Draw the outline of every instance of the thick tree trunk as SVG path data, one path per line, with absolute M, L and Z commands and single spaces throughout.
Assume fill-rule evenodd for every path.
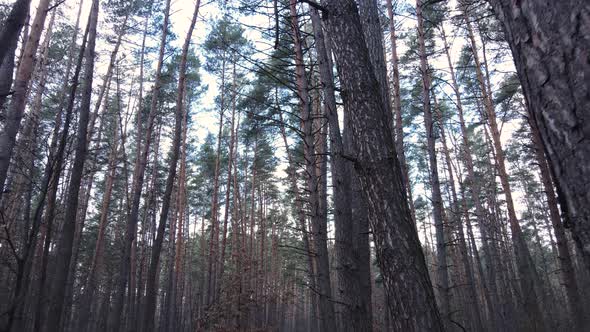
M 73 244 L 78 210 L 79 194 L 87 152 L 87 133 L 92 93 L 92 88 L 96 39 L 96 31 L 99 9 L 99 0 L 93 0 L 89 18 L 88 41 L 84 56 L 85 60 L 84 79 L 80 109 L 75 154 L 68 191 L 64 221 L 61 237 L 56 248 L 57 254 L 57 260 L 55 266 L 55 272 L 51 294 L 53 302 L 50 306 L 48 316 L 47 327 L 48 331 L 55 331 L 59 329 L 61 316 L 64 304 L 63 297 L 66 285 L 70 262 L 72 257 Z
M 335 241 L 337 280 L 338 284 L 337 299 L 343 303 L 340 313 L 339 322 L 342 329 L 354 331 L 370 330 L 372 325 L 371 316 L 371 303 L 363 300 L 369 294 L 363 294 L 360 270 L 359 254 L 354 247 L 355 237 L 351 206 L 351 180 L 348 175 L 352 170 L 344 156 L 345 151 L 339 125 L 336 99 L 334 89 L 332 66 L 326 45 L 326 41 L 317 9 L 311 7 L 310 12 L 315 37 L 321 84 L 323 89 L 324 106 L 329 125 L 331 156 L 332 185 L 334 194 Z M 368 233 L 363 235 L 368 237 Z
M 392 324 L 395 330 L 414 331 L 440 331 L 444 330 L 434 297 L 424 258 L 408 205 L 400 167 L 395 152 L 395 147 L 386 109 L 383 104 L 379 84 L 373 72 L 367 48 L 363 41 L 363 33 L 356 5 L 352 0 L 340 1 L 326 0 L 321 2 L 327 10 L 323 15 L 333 41 L 333 47 L 343 91 L 343 100 L 350 111 L 352 138 L 352 145 L 358 153 L 354 156 L 348 156 L 353 160 L 360 179 L 363 196 L 369 207 L 368 212 L 369 221 L 372 227 L 379 265 L 380 266 L 393 320 Z
M 561 208 L 566 217 L 566 228 L 571 227 L 573 236 L 584 258 L 587 268 L 590 269 L 590 185 L 586 179 L 590 179 L 590 117 L 590 86 L 588 82 L 590 71 L 587 54 L 590 50 L 590 3 L 585 0 L 571 0 L 562 2 L 489 0 L 504 29 L 507 40 L 511 48 L 513 57 L 532 119 L 537 125 L 558 191 Z
M 28 16 L 31 0 L 16 0 L 12 6 L 11 10 L 0 31 L 0 45 L 4 45 L 0 49 L 0 63 L 4 62 L 5 58 L 11 56 L 11 48 L 5 46 L 10 45 L 16 45 L 21 30 Z M 46 11 L 46 6 L 45 9 L 41 4 L 38 8 Z M 12 54 L 13 58 L 14 54 Z
M 555 236 L 558 255 L 561 271 L 562 284 L 565 289 L 570 312 L 573 316 L 576 330 L 583 331 L 587 317 L 584 317 L 584 307 L 575 275 L 570 251 L 567 243 L 567 239 L 561 219 L 556 196 L 553 186 L 552 180 L 549 168 L 546 161 L 539 132 L 535 122 L 528 118 L 531 128 L 532 138 L 536 161 L 539 166 L 541 180 L 547 200 L 547 204 L 549 211 L 549 215 Z
M 18 40 L 16 39 L 12 41 L 12 44 L 5 45 L 6 56 L 4 57 L 4 61 L 0 62 L 0 112 L 3 113 L 5 112 L 5 105 L 7 101 L 11 91 L 13 80 L 13 74 L 15 65 L 16 47 L 17 49 Z

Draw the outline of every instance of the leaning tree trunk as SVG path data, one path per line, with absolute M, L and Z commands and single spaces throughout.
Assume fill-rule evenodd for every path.
M 145 144 L 141 144 L 143 139 L 142 132 L 141 105 L 138 109 L 137 124 L 137 144 L 133 177 L 133 185 L 131 191 L 131 197 L 130 210 L 127 216 L 123 250 L 119 268 L 119 274 L 115 286 L 117 289 L 114 294 L 113 305 L 110 318 L 110 327 L 113 332 L 118 332 L 120 327 L 120 323 L 123 306 L 123 299 L 128 278 L 132 246 L 136 236 L 137 225 L 139 214 L 139 208 L 146 166 L 152 140 L 152 136 L 157 111 L 158 101 L 158 97 L 161 86 L 161 75 L 163 64 L 166 45 L 170 7 L 170 0 L 167 0 L 164 15 L 163 27 L 161 36 L 159 52 L 149 113 L 146 126 L 145 137 Z
M 537 275 L 527 243 L 516 215 L 513 198 L 505 161 L 505 155 L 501 143 L 499 130 L 492 98 L 486 85 L 482 71 L 482 65 L 479 59 L 478 51 L 470 19 L 467 13 L 467 9 L 462 5 L 463 14 L 475 65 L 476 76 L 482 96 L 487 121 L 490 127 L 493 146 L 492 152 L 495 154 L 496 166 L 505 198 L 508 214 L 508 220 L 510 225 L 511 233 L 520 281 L 521 294 L 523 297 L 523 305 L 527 314 L 526 323 L 532 330 L 539 331 L 545 331 L 545 322 L 540 308 L 538 294 L 540 287 Z
M 0 45 L 4 45 L 0 49 L 0 63 L 4 62 L 5 57 L 11 56 L 11 47 L 5 47 L 9 45 L 16 45 L 20 32 L 28 16 L 31 0 L 16 0 L 12 6 L 11 10 L 0 31 Z M 40 4 L 38 9 L 46 12 Z M 13 58 L 14 54 L 12 54 Z
M 16 137 L 23 117 L 27 100 L 29 85 L 35 65 L 34 66 L 37 51 L 47 15 L 50 0 L 40 0 L 29 36 L 25 46 L 22 59 L 15 77 L 11 107 L 5 113 L 4 127 L 0 135 L 0 199 L 1 199 L 8 172 L 10 162 L 16 141 Z M 0 41 L 2 52 L 9 48 L 10 43 L 8 38 L 6 42 Z M 24 17 L 28 11 L 28 5 Z M 19 33 L 16 33 L 16 39 Z
M 555 180 L 561 207 L 566 217 L 566 227 L 571 227 L 573 236 L 584 258 L 587 268 L 590 269 L 590 185 L 590 143 L 590 111 L 590 94 L 588 53 L 590 48 L 590 3 L 585 0 L 573 0 L 557 2 L 526 0 L 521 1 L 489 0 L 504 29 L 522 86 L 528 108 L 534 121 L 537 125 Z
M 401 173 L 399 162 L 396 157 L 392 131 L 388 122 L 389 117 L 383 104 L 379 84 L 373 72 L 356 5 L 353 0 L 323 0 L 322 4 L 326 10 L 324 17 L 333 42 L 333 47 L 342 88 L 347 93 L 343 95 L 343 102 L 349 106 L 353 146 L 358 153 L 354 156 L 347 156 L 352 159 L 358 173 L 364 198 L 369 206 L 368 215 L 372 228 L 379 265 L 382 273 L 394 329 L 402 331 L 444 331 L 443 325 L 435 301 L 430 279 L 417 233 L 411 217 Z
M 82 180 L 84 165 L 87 153 L 87 134 L 92 92 L 96 38 L 96 31 L 99 9 L 99 0 L 93 0 L 89 21 L 88 44 L 84 54 L 85 61 L 84 78 L 79 116 L 75 153 L 65 209 L 66 209 L 61 237 L 57 245 L 57 260 L 55 266 L 55 272 L 51 294 L 51 298 L 53 302 L 50 306 L 47 324 L 48 331 L 55 331 L 59 329 L 64 304 L 63 300 L 72 253 L 78 209 L 80 185 Z
M 180 149 L 182 134 L 183 114 L 185 110 L 184 99 L 184 95 L 186 83 L 187 60 L 191 37 L 195 26 L 201 1 L 197 1 L 190 26 L 182 49 L 180 65 L 175 114 L 175 127 L 172 148 L 172 154 L 169 163 L 169 170 L 164 195 L 162 199 L 162 205 L 159 224 L 156 237 L 153 244 L 150 266 L 149 265 L 146 287 L 145 305 L 143 318 L 142 331 L 152 332 L 154 328 L 154 319 L 156 307 L 158 276 L 160 254 L 170 206 L 171 198 L 177 171 L 177 165 L 180 154 Z

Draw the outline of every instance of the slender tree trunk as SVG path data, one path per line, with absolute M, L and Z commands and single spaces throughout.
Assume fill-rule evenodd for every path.
M 42 33 L 47 15 L 50 0 L 40 0 L 29 36 L 23 52 L 23 58 L 18 68 L 15 79 L 11 107 L 5 112 L 4 127 L 0 135 L 0 201 L 6 181 L 9 167 L 21 121 L 24 114 L 30 82 L 35 66 L 36 55 Z M 6 23 L 0 36 L 4 40 L 0 43 L 2 50 L 0 54 L 0 64 L 3 61 L 5 53 L 12 38 L 18 38 L 18 32 L 11 32 L 12 28 L 11 24 L 20 25 L 22 26 L 24 19 L 21 14 L 27 15 L 28 9 L 28 4 L 21 8 L 23 2 L 30 2 L 30 0 L 18 0 L 16 8 L 17 19 L 13 22 L 9 19 Z M 20 27 L 16 30 L 20 32 Z M 6 37 L 2 36 L 6 33 Z
M 141 104 L 138 109 L 137 126 L 137 142 L 135 167 L 133 175 L 133 180 L 130 210 L 127 217 L 124 242 L 124 246 L 121 258 L 118 278 L 115 283 L 117 290 L 114 295 L 112 310 L 112 314 L 110 318 L 110 327 L 113 332 L 118 332 L 120 328 L 121 315 L 123 307 L 123 300 L 129 272 L 130 259 L 132 246 L 135 240 L 137 231 L 137 225 L 139 214 L 139 208 L 146 166 L 151 144 L 154 124 L 157 111 L 158 97 L 161 86 L 161 75 L 165 51 L 169 17 L 170 11 L 170 0 L 166 0 L 160 46 L 156 71 L 145 135 L 142 137 L 143 127 L 143 121 L 140 115 L 142 109 Z M 144 136 L 146 140 L 144 145 L 141 144 Z M 141 315 L 144 319 L 148 316 Z
M 502 187 L 506 200 L 508 215 L 514 247 L 514 253 L 516 257 L 520 280 L 521 293 L 524 297 L 523 299 L 529 328 L 533 331 L 545 331 L 545 324 L 541 310 L 539 306 L 537 293 L 539 287 L 535 269 L 529 250 L 517 218 L 512 197 L 511 189 L 505 164 L 505 158 L 503 149 L 501 145 L 500 136 L 493 104 L 484 80 L 474 35 L 469 16 L 463 7 L 463 14 L 474 59 L 477 79 L 483 95 L 483 101 L 485 110 L 490 127 L 494 151 L 497 163 L 496 164 Z
M 84 80 L 82 92 L 82 97 L 79 114 L 79 118 L 76 147 L 74 160 L 70 182 L 68 188 L 68 195 L 66 203 L 66 209 L 61 237 L 57 246 L 57 260 L 55 266 L 55 271 L 51 295 L 53 302 L 50 306 L 47 324 L 48 331 L 54 331 L 59 328 L 61 316 L 63 310 L 64 302 L 63 295 L 65 290 L 70 262 L 72 257 L 72 249 L 77 218 L 80 186 L 82 180 L 84 165 L 87 153 L 87 133 L 91 99 L 94 68 L 94 62 L 96 38 L 96 28 L 98 19 L 99 7 L 99 0 L 93 0 L 89 21 L 88 45 L 85 51 L 85 59 Z
M 326 0 L 321 2 L 327 10 L 326 23 L 333 41 L 333 47 L 342 87 L 347 92 L 342 97 L 350 112 L 352 139 L 352 144 L 358 152 L 354 157 L 350 156 L 358 173 L 364 198 L 369 206 L 368 215 L 372 228 L 374 241 L 393 320 L 392 324 L 395 330 L 414 331 L 440 331 L 444 329 L 435 301 L 433 291 L 414 223 L 411 218 L 399 163 L 395 153 L 395 148 L 391 128 L 387 122 L 389 117 L 383 104 L 379 84 L 373 72 L 367 49 L 363 42 L 363 32 L 355 3 L 351 0 L 340 1 Z
M 386 4 L 388 13 L 389 20 L 391 52 L 391 60 L 393 89 L 393 93 L 392 97 L 393 101 L 393 108 L 395 128 L 395 136 L 396 152 L 399 160 L 403 178 L 407 192 L 412 219 L 416 223 L 415 209 L 413 200 L 408 167 L 405 155 L 404 144 L 404 138 L 401 101 L 400 84 L 399 61 L 397 50 L 397 36 L 395 24 L 395 18 L 393 9 L 392 0 L 386 0 Z
M 315 256 L 317 264 L 317 276 L 319 297 L 320 319 L 321 330 L 333 332 L 336 328 L 334 306 L 331 299 L 332 294 L 329 271 L 329 262 L 327 244 L 327 230 L 326 219 L 321 215 L 319 194 L 318 189 L 319 183 L 315 168 L 317 157 L 314 152 L 314 143 L 312 109 L 308 88 L 308 84 L 303 57 L 302 45 L 296 4 L 296 0 L 290 0 L 291 31 L 293 35 L 295 50 L 296 76 L 298 97 L 300 105 L 304 146 L 304 154 L 307 177 L 307 189 L 309 193 L 309 197 L 311 220 L 314 242 Z
M 429 159 L 430 171 L 430 177 L 432 194 L 431 198 L 433 209 L 433 217 L 435 225 L 437 256 L 436 278 L 438 291 L 440 300 L 440 307 L 441 313 L 447 325 L 449 321 L 451 311 L 449 297 L 449 280 L 447 260 L 447 252 L 443 219 L 444 210 L 441 193 L 436 152 L 436 147 L 435 130 L 430 101 L 431 75 L 426 52 L 425 40 L 424 19 L 422 15 L 423 4 L 422 0 L 417 0 L 416 5 L 416 12 L 418 24 L 418 40 L 419 46 L 420 68 L 422 80 L 422 90 L 424 119 L 427 141 L 427 147 Z
M 471 150 L 471 144 L 469 141 L 467 128 L 465 123 L 463 105 L 459 87 L 450 55 L 450 48 L 447 42 L 445 31 L 441 27 L 441 36 L 444 43 L 444 47 L 450 72 L 452 85 L 454 91 L 456 104 L 460 122 L 463 156 L 463 161 L 468 174 L 469 179 L 471 179 L 470 191 L 474 202 L 478 223 L 482 229 L 482 244 L 484 252 L 490 261 L 488 264 L 488 269 L 490 276 L 488 281 L 490 286 L 489 291 L 491 294 L 485 298 L 490 299 L 492 303 L 488 303 L 488 307 L 490 318 L 490 329 L 494 330 L 497 323 L 496 309 L 498 304 L 498 298 L 495 279 L 495 268 L 492 262 L 493 254 L 487 243 L 485 228 L 486 221 L 485 218 L 486 214 L 481 201 L 481 190 L 480 183 L 475 174 L 473 156 Z M 485 292 L 489 287 L 484 287 Z M 480 276 L 484 279 L 484 274 Z
M 219 184 L 221 161 L 221 146 L 224 122 L 225 100 L 225 82 L 226 60 L 226 52 L 222 56 L 221 82 L 219 124 L 216 153 L 215 170 L 213 182 L 213 188 L 211 208 L 211 231 L 209 245 L 208 278 L 207 297 L 207 305 L 210 306 L 217 300 L 216 293 L 217 276 L 219 240 L 219 233 L 220 229 L 219 225 L 218 214 Z
M 87 329 L 90 319 L 91 307 L 97 288 L 97 283 L 101 280 L 104 269 L 103 257 L 104 252 L 106 229 L 108 225 L 109 208 L 111 203 L 111 199 L 116 172 L 118 154 L 120 153 L 118 145 L 119 141 L 119 117 L 117 114 L 117 120 L 114 125 L 114 130 L 115 134 L 109 155 L 107 172 L 102 202 L 99 216 L 99 222 L 98 233 L 88 275 L 81 298 L 80 304 L 78 330 L 83 331 Z
M 455 182 L 455 176 L 453 170 L 451 155 L 447 143 L 443 119 L 440 109 L 437 104 L 436 108 L 439 125 L 441 141 L 443 145 L 443 149 L 448 170 L 452 201 L 452 222 L 456 227 L 458 238 L 461 263 L 466 275 L 469 300 L 472 303 L 463 303 L 464 306 L 468 304 L 472 308 L 462 308 L 471 311 L 472 318 L 474 319 L 473 328 L 478 331 L 485 331 L 483 326 L 479 302 L 478 299 L 474 275 L 472 267 L 469 261 L 469 254 L 467 248 L 459 203 L 456 191 Z M 436 95 L 435 102 L 436 104 Z
M 79 76 L 81 71 L 89 32 L 89 25 L 87 25 L 84 35 L 73 77 L 70 86 L 69 98 L 68 96 L 63 129 L 61 133 L 59 132 L 63 109 L 63 105 L 60 105 L 60 109 L 56 117 L 55 126 L 50 147 L 50 152 L 44 172 L 43 185 L 33 218 L 33 230 L 30 234 L 36 242 L 37 225 L 41 224 L 42 214 L 45 200 L 47 197 L 47 205 L 45 210 L 44 241 L 43 253 L 42 254 L 40 272 L 41 278 L 39 284 L 40 292 L 38 296 L 34 326 L 36 331 L 42 330 L 43 315 L 45 307 L 45 295 L 49 289 L 45 286 L 46 280 L 46 274 L 49 257 L 49 251 L 57 201 L 57 197 L 58 183 L 61 176 L 64 161 L 67 142 L 69 135 L 70 124 L 73 116 L 73 112 L 79 80 Z M 78 13 L 75 32 L 70 45 L 68 61 L 66 68 L 65 81 L 67 82 L 69 78 L 77 36 L 78 27 L 82 4 L 81 1 Z M 65 100 L 68 85 L 66 82 L 62 91 L 62 96 Z
M 177 202 L 176 210 L 177 214 L 177 231 L 174 257 L 174 261 L 171 292 L 170 297 L 170 304 L 168 315 L 171 319 L 168 327 L 168 331 L 173 332 L 182 328 L 182 322 L 178 319 L 177 315 L 182 313 L 182 289 L 181 285 L 182 279 L 183 251 L 184 249 L 183 240 L 184 242 L 183 233 L 185 221 L 188 216 L 185 217 L 186 197 L 186 153 L 187 129 L 188 108 L 183 114 L 183 127 L 181 153 L 180 167 L 178 179 Z M 183 95 L 186 97 L 186 85 Z M 177 307 L 181 309 L 178 311 Z
M 227 183 L 226 187 L 223 223 L 223 229 L 221 245 L 221 254 L 219 262 L 219 271 L 218 282 L 216 291 L 217 297 L 219 297 L 222 284 L 222 280 L 225 268 L 225 262 L 227 238 L 228 223 L 230 208 L 230 199 L 232 175 L 232 168 L 234 165 L 234 159 L 235 155 L 234 151 L 235 139 L 235 118 L 237 94 L 236 69 L 235 57 L 233 60 L 232 79 L 232 102 L 231 125 L 230 139 L 228 157 Z
M 589 183 L 578 180 L 590 178 L 590 144 L 586 144 L 590 138 L 590 112 L 583 111 L 590 107 L 588 76 L 590 72 L 586 54 L 590 51 L 590 41 L 587 37 L 590 33 L 590 2 L 583 0 L 573 0 L 562 3 L 531 1 L 489 0 L 504 29 L 506 37 L 511 49 L 532 121 L 536 123 L 556 185 L 561 208 L 566 217 L 565 227 L 572 227 L 572 234 L 585 261 L 586 267 L 590 269 L 590 207 Z
M 306 217 L 303 205 L 303 199 L 299 190 L 297 182 L 296 164 L 294 161 L 290 151 L 285 128 L 285 124 L 282 112 L 278 103 L 278 96 L 275 91 L 275 96 L 277 96 L 277 105 L 276 105 L 279 115 L 280 127 L 282 139 L 286 149 L 289 171 L 289 177 L 291 189 L 294 195 L 296 212 L 297 214 L 297 226 L 302 234 L 303 241 L 307 264 L 307 271 L 309 286 L 314 292 L 310 299 L 311 303 L 312 311 L 314 311 L 317 306 L 317 297 L 315 296 L 316 284 L 316 280 L 314 271 L 313 256 L 314 254 L 312 250 L 306 224 Z M 318 322 L 314 312 L 311 312 L 309 316 L 311 323 L 310 331 L 316 331 L 318 327 Z
M 169 170 L 164 195 L 162 199 L 162 205 L 157 235 L 152 248 L 152 252 L 146 287 L 145 312 L 143 316 L 143 324 L 142 331 L 151 332 L 154 330 L 154 319 L 156 307 L 158 278 L 159 261 L 167 218 L 170 207 L 171 196 L 175 181 L 178 161 L 180 153 L 181 138 L 183 130 L 183 115 L 185 111 L 184 98 L 184 94 L 186 83 L 187 61 L 189 48 L 192 35 L 196 22 L 201 1 L 197 0 L 189 29 L 182 49 L 180 65 L 175 114 L 175 126 L 171 158 L 169 164 Z

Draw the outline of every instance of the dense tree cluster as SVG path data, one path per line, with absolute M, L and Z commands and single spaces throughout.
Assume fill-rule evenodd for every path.
M 192 1 L 152 0 L 10 0 L 0 5 L 0 331 L 532 331 L 586 331 L 590 325 L 590 124 L 590 4 L 584 0 L 569 0 L 557 3 L 528 0 L 395 1 L 391 0 L 262 0 Z

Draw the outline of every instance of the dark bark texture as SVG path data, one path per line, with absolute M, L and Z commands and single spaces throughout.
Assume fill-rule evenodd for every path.
M 527 0 L 520 1 L 498 0 L 489 0 L 496 14 L 503 25 L 507 40 L 510 46 L 526 100 L 531 115 L 538 127 L 557 187 L 561 207 L 566 217 L 565 227 L 572 229 L 572 234 L 584 258 L 587 268 L 590 268 L 590 176 L 590 75 L 590 3 L 586 0 L 547 1 Z
M 356 154 L 347 157 L 353 160 L 360 180 L 363 195 L 368 207 L 368 217 L 372 230 L 378 259 L 389 304 L 389 310 L 393 319 L 393 329 L 397 331 L 444 331 L 440 316 L 434 300 L 434 296 L 424 257 L 411 216 L 396 154 L 391 127 L 388 122 L 388 115 L 382 101 L 380 86 L 373 72 L 356 5 L 352 0 L 340 1 L 328 0 L 321 2 L 325 8 L 324 18 L 333 42 L 333 49 L 342 86 L 341 94 L 350 116 L 352 135 L 352 145 Z

